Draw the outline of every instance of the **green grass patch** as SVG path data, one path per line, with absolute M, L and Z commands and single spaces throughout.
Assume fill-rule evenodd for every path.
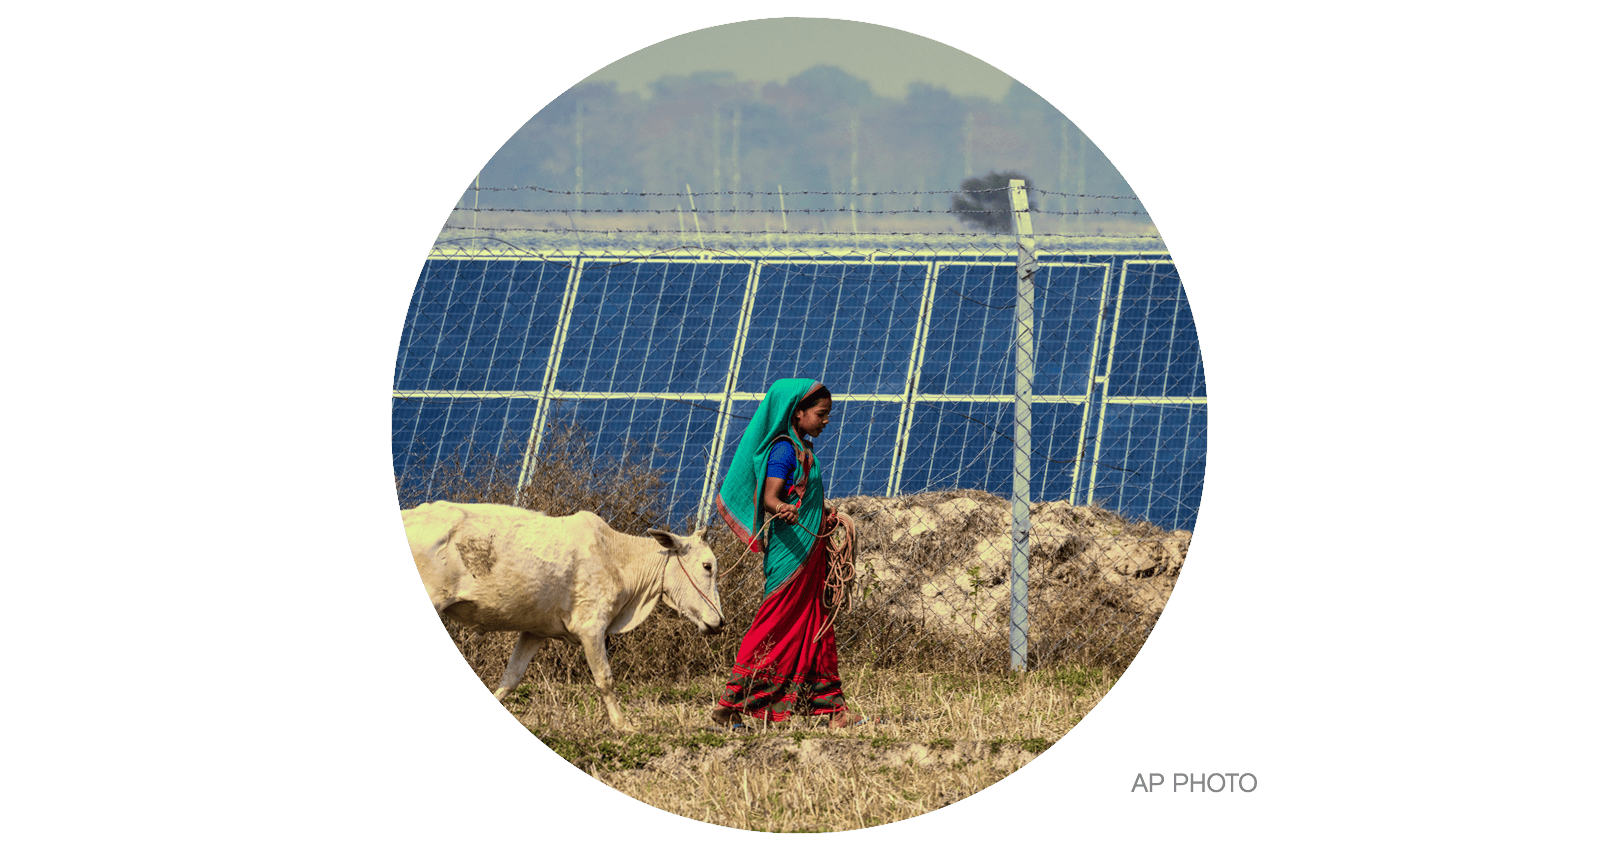
M 710 748 L 720 747 L 726 743 L 728 733 L 708 730 L 701 730 L 691 734 L 681 742 L 684 747 L 692 751 L 703 747 Z
M 1056 742 L 1050 739 L 1037 737 L 1017 737 L 1013 738 L 1002 738 L 989 740 L 988 751 L 991 756 L 998 755 L 1006 746 L 1013 746 L 1033 755 L 1037 755 L 1043 752 Z
M 644 734 L 635 734 L 619 740 L 585 740 L 565 737 L 549 732 L 532 731 L 554 752 L 584 772 L 642 769 L 653 759 L 665 754 L 666 746 L 659 736 Z
M 1017 745 L 1026 752 L 1037 755 L 1049 748 L 1055 742 L 1049 739 L 1043 738 L 1032 737 L 1028 738 L 1021 738 L 1013 740 Z

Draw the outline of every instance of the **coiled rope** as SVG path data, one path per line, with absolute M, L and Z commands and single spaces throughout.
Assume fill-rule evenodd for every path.
M 817 642 L 826 630 L 833 625 L 841 608 L 847 612 L 851 610 L 852 604 L 849 591 L 855 578 L 854 560 L 855 532 L 853 518 L 836 511 L 831 515 L 835 521 L 833 529 L 827 531 L 828 563 L 829 568 L 823 586 L 823 604 L 828 613 L 812 643 Z
M 835 511 L 824 518 L 821 534 L 812 533 L 802 525 L 794 525 L 815 539 L 824 540 L 828 550 L 828 572 L 823 583 L 823 604 L 827 614 L 812 643 L 816 643 L 836 619 L 840 610 L 849 611 L 853 609 L 849 590 L 856 576 L 854 566 L 855 528 L 853 519 L 848 515 Z M 761 540 L 777 515 L 771 515 L 751 540 Z M 746 550 L 724 575 L 730 574 L 742 564 L 746 556 L 756 549 L 747 545 Z

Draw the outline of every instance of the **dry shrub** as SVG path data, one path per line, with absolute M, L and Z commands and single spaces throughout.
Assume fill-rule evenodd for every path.
M 648 453 L 636 443 L 624 445 L 616 454 L 600 454 L 593 449 L 593 435 L 575 424 L 554 422 L 548 427 L 534 471 L 521 490 L 521 506 L 559 517 L 586 510 L 602 516 L 615 530 L 640 536 L 649 528 L 665 526 L 668 489 L 662 470 L 650 466 Z M 408 476 L 396 481 L 401 507 L 412 507 L 432 499 L 466 503 L 517 504 L 517 483 L 523 446 L 509 442 L 496 453 L 468 448 L 431 465 L 425 456 L 416 459 Z
M 633 632 L 609 638 L 610 655 L 624 701 L 640 732 L 622 737 L 609 725 L 579 647 L 556 643 L 539 653 L 507 709 L 556 752 L 598 779 L 653 806 L 706 822 L 753 830 L 841 830 L 892 822 L 954 803 L 1004 778 L 1063 736 L 1095 706 L 1142 644 L 1161 607 L 1150 603 L 1152 586 L 1162 602 L 1181 565 L 1182 545 L 1166 562 L 1116 560 L 1128 541 L 1187 539 L 1094 507 L 1035 504 L 1030 566 L 1030 673 L 1009 674 L 1004 608 L 976 628 L 956 629 L 925 603 L 924 594 L 861 593 L 838 624 L 842 672 L 852 707 L 895 722 L 834 731 L 804 719 L 746 736 L 706 731 L 706 717 L 763 595 L 761 565 L 719 521 L 706 534 L 721 566 L 720 592 L 728 629 L 706 638 L 665 605 Z M 1009 533 L 1010 503 L 978 491 L 950 491 L 897 498 L 851 497 L 835 503 L 858 519 L 858 568 L 891 552 L 919 577 L 969 574 L 984 592 L 1003 587 L 994 572 L 1010 555 L 976 550 Z M 683 521 L 669 525 L 663 475 L 634 447 L 614 458 L 596 457 L 591 436 L 576 427 L 558 426 L 547 436 L 538 469 L 521 493 L 523 503 L 557 516 L 590 509 L 629 534 L 657 526 L 687 531 Z M 412 488 L 403 505 L 431 498 L 468 502 L 513 503 L 520 446 L 500 455 L 458 458 L 435 469 L 431 491 Z M 460 651 L 487 688 L 497 687 L 516 635 L 481 631 L 441 618 Z
M 586 510 L 601 516 L 614 530 L 641 536 L 649 528 L 668 528 L 679 533 L 692 532 L 688 519 L 671 524 L 668 517 L 668 492 L 663 470 L 651 466 L 649 453 L 635 443 L 605 455 L 594 450 L 594 435 L 575 424 L 554 422 L 548 428 L 534 472 L 521 490 L 522 506 L 561 517 Z M 679 679 L 730 666 L 740 637 L 732 627 L 719 636 L 700 636 L 688 622 L 663 604 L 637 630 L 607 639 L 613 670 L 619 679 L 648 678 Z M 402 508 L 433 500 L 473 503 L 515 504 L 522 446 L 507 445 L 498 453 L 464 451 L 430 466 L 423 457 L 411 466 L 418 471 L 396 482 Z M 498 686 L 517 636 L 510 632 L 486 632 L 441 616 L 445 628 L 479 678 L 491 689 Z M 580 647 L 553 642 L 536 654 L 528 676 L 546 676 L 561 681 L 587 681 L 591 674 Z M 750 600 L 726 586 L 722 588 L 723 610 L 730 623 L 747 623 L 760 599 Z M 737 543 L 730 533 L 719 527 L 707 534 L 724 569 L 737 559 Z
M 1035 528 L 1030 558 L 1030 669 L 1085 664 L 1119 676 L 1142 646 L 1171 589 L 1187 547 L 1187 532 L 1170 532 L 1094 507 L 1044 503 L 1033 506 Z M 1000 535 L 1009 540 L 1010 502 L 987 492 L 956 490 L 892 498 L 857 496 L 835 502 L 858 519 L 858 572 L 870 572 L 872 559 L 891 551 L 918 581 L 952 575 L 993 597 L 1006 591 L 997 561 L 1009 570 L 1009 549 L 978 558 L 978 548 Z M 1003 670 L 1009 665 L 1008 608 L 1002 604 L 953 629 L 948 610 L 931 607 L 914 582 L 891 592 L 871 592 L 869 577 L 858 584 L 852 611 L 841 615 L 837 629 L 841 659 L 879 669 L 907 666 L 964 673 Z M 589 509 L 624 533 L 641 534 L 649 527 L 667 527 L 667 489 L 663 474 L 636 445 L 604 457 L 593 450 L 593 436 L 573 424 L 552 424 L 534 473 L 522 491 L 523 505 L 558 517 Z M 608 639 L 613 671 L 621 682 L 652 680 L 681 681 L 728 673 L 742 636 L 762 599 L 760 555 L 748 555 L 720 521 L 706 534 L 720 564 L 722 609 L 729 626 L 721 635 L 703 636 L 664 604 L 635 631 Z M 417 482 L 399 481 L 403 507 L 431 498 L 462 502 L 513 503 L 521 446 L 500 453 L 452 458 L 433 469 L 426 493 Z M 444 626 L 486 687 L 497 687 L 517 635 L 483 632 L 443 617 Z M 1126 576 L 1105 565 L 1121 541 L 1177 538 L 1171 563 Z M 528 676 L 564 682 L 588 682 L 590 672 L 579 647 L 554 642 L 536 655 Z M 908 538 L 905 525 L 944 507 L 941 521 Z M 687 533 L 689 523 L 680 521 L 672 530 Z

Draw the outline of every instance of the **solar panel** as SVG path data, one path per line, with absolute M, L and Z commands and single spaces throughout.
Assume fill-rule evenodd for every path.
M 396 391 L 507 391 L 539 389 L 557 327 L 556 319 L 568 282 L 569 264 L 534 260 L 431 260 L 425 264 L 403 330 L 396 372 Z
M 1128 263 L 1124 265 L 1125 281 L 1118 299 L 1114 368 L 1111 373 L 1110 393 L 1122 396 L 1192 397 L 1204 396 L 1204 382 L 1198 342 L 1193 319 L 1174 266 L 1169 262 L 1159 263 Z
M 669 392 L 720 393 L 725 387 L 743 299 L 751 268 L 751 263 L 672 263 L 650 262 L 620 263 L 599 261 L 584 263 L 574 295 L 571 318 L 555 379 L 556 388 L 563 391 L 640 394 Z
M 836 395 L 833 423 L 818 443 L 831 496 L 910 493 L 959 487 L 1010 494 L 1014 420 L 1015 256 L 996 252 L 869 256 L 774 256 L 592 254 L 566 257 L 434 256 L 425 264 L 403 330 L 395 374 L 394 459 L 397 479 L 425 499 L 443 464 L 500 463 L 525 475 L 538 464 L 542 435 L 557 424 L 582 428 L 596 451 L 627 451 L 661 471 L 673 516 L 709 517 L 710 502 L 749 415 L 774 379 L 799 376 L 822 378 Z M 1033 499 L 1090 502 L 1163 525 L 1192 529 L 1204 470 L 1206 402 L 1197 336 L 1176 268 L 1163 253 L 1042 256 L 1035 281 L 1035 366 L 1031 470 Z
M 1203 480 L 1206 406 L 1202 404 L 1167 405 L 1161 404 L 1113 403 L 1106 406 L 1099 443 L 1094 452 L 1091 499 L 1126 515 L 1167 527 L 1193 530 Z
M 741 392 L 762 393 L 778 378 L 813 376 L 850 395 L 903 394 L 927 270 L 926 263 L 855 264 L 836 262 L 769 262 L 761 265 L 753 300 L 748 336 L 740 366 L 738 387 Z

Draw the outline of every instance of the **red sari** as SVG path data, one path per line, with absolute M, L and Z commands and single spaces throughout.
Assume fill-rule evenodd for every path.
M 824 586 L 829 572 L 827 536 L 832 524 L 825 521 L 823 536 L 818 538 L 806 561 L 791 577 L 763 600 L 740 646 L 732 672 L 719 705 L 754 718 L 780 723 L 797 714 L 803 716 L 835 714 L 847 710 L 839 675 L 836 635 L 831 622 L 824 628 L 828 616 L 824 606 Z

